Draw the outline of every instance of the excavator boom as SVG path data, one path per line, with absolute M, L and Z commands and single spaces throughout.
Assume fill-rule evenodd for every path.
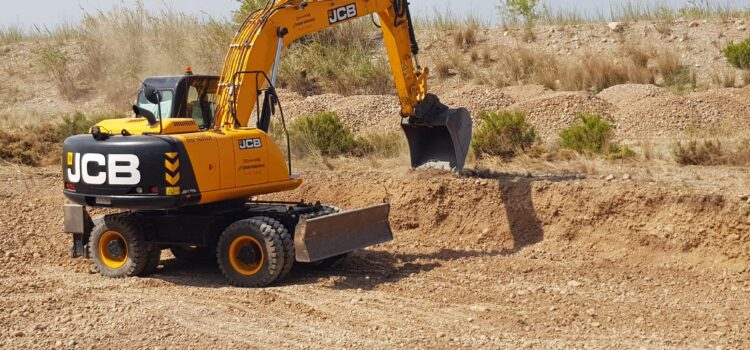
M 217 125 L 223 128 L 247 127 L 258 104 L 258 91 L 276 83 L 282 51 L 302 36 L 329 28 L 364 16 L 377 15 L 380 23 L 396 90 L 400 103 L 401 125 L 409 142 L 413 167 L 436 165 L 462 171 L 470 143 L 472 123 L 469 112 L 465 109 L 450 109 L 427 91 L 428 69 L 420 66 L 417 59 L 419 48 L 415 38 L 409 7 L 406 0 L 274 0 L 247 18 L 234 38 L 224 64 L 220 78 L 216 115 Z M 259 72 L 270 78 L 258 79 Z

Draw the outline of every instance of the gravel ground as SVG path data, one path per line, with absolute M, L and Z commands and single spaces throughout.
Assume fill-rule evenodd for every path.
M 192 265 L 176 261 L 165 252 L 158 272 L 148 278 L 108 279 L 94 274 L 87 261 L 67 258 L 68 240 L 60 231 L 62 199 L 57 168 L 0 167 L 0 177 L 6 185 L 0 189 L 5 209 L 0 215 L 0 225 L 5 233 L 0 240 L 0 344 L 3 348 L 88 349 L 116 347 L 176 349 L 191 348 L 460 348 L 747 348 L 750 328 L 750 248 L 750 205 L 731 193 L 709 192 L 634 181 L 577 180 L 573 177 L 516 177 L 500 174 L 476 178 L 462 178 L 437 172 L 414 172 L 401 168 L 390 170 L 303 171 L 307 185 L 283 198 L 316 198 L 348 208 L 375 203 L 386 197 L 393 203 L 392 223 L 397 237 L 393 242 L 358 253 L 330 272 L 296 269 L 286 281 L 261 290 L 228 287 L 214 265 Z

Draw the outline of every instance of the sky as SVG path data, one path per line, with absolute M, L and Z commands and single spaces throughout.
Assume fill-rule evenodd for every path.
M 137 0 L 2 0 L 3 4 L 0 14 L 0 26 L 17 25 L 28 27 L 36 26 L 41 27 L 47 26 L 51 27 L 64 22 L 75 22 L 80 19 L 84 11 L 91 12 L 108 9 L 118 4 L 134 4 Z M 410 0 L 414 15 L 419 16 L 428 16 L 436 11 L 444 12 L 448 10 L 461 16 L 465 16 L 470 14 L 495 22 L 498 17 L 496 8 L 497 0 Z M 167 6 L 188 13 L 218 17 L 228 17 L 238 4 L 236 0 L 142 0 L 148 6 Z M 625 0 L 542 0 L 545 4 L 554 7 L 573 9 L 593 15 L 599 13 L 609 14 L 610 6 L 623 2 Z M 677 7 L 686 3 L 691 0 L 638 0 L 644 2 L 664 4 Z M 726 3 L 745 6 L 750 6 L 750 0 L 712 0 L 713 2 Z

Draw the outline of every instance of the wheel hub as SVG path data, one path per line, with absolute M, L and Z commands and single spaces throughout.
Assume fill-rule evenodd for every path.
M 107 248 L 110 257 L 117 259 L 121 259 L 125 254 L 125 248 L 123 244 L 120 240 L 112 240 L 108 243 Z
M 251 245 L 240 248 L 237 256 L 238 260 L 244 264 L 251 265 L 255 265 L 260 261 L 261 253 L 258 249 L 258 247 L 254 245 Z

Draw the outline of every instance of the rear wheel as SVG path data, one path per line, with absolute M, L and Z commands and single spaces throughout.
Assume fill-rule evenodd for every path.
M 91 260 L 96 271 L 105 276 L 117 278 L 140 275 L 149 264 L 149 262 L 154 263 L 150 245 L 144 241 L 142 233 L 134 222 L 126 216 L 122 215 L 105 217 L 103 221 L 93 229 L 90 238 L 89 245 L 91 252 Z
M 241 287 L 264 287 L 272 283 L 279 278 L 285 267 L 285 259 L 284 244 L 281 237 L 285 230 L 278 221 L 265 217 L 256 217 L 235 222 L 224 230 L 219 240 L 217 248 L 217 258 L 220 269 L 224 275 L 233 285 Z

